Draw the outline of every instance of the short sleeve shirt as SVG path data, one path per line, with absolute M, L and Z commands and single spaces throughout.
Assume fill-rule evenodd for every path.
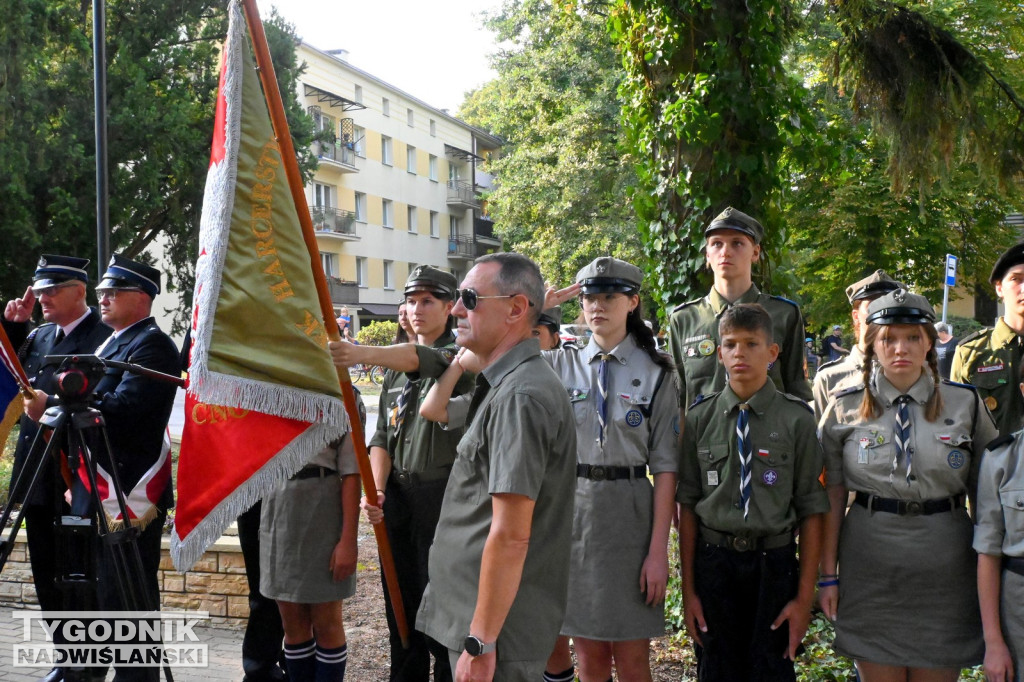
M 816 420 L 819 420 L 832 396 L 839 391 L 863 383 L 863 369 L 865 356 L 859 345 L 854 345 L 849 354 L 836 361 L 824 364 L 820 368 L 814 380 L 812 388 L 813 398 L 813 406 Z
M 996 556 L 1024 557 L 1024 438 L 1024 433 L 1018 432 L 984 453 L 981 464 L 975 517 L 976 523 L 973 547 L 978 553 Z
M 492 495 L 508 493 L 530 497 L 535 503 L 530 540 L 519 589 L 497 641 L 499 660 L 539 660 L 547 658 L 564 616 L 575 488 L 575 423 L 566 393 L 551 367 L 540 357 L 538 341 L 528 338 L 512 348 L 478 375 L 469 419 L 447 487 L 429 561 L 430 580 L 417 617 L 417 628 L 452 650 L 461 650 L 477 602 L 481 560 L 492 518 Z
M 752 486 L 748 518 L 744 519 L 740 499 L 740 465 L 736 429 L 741 400 L 729 387 L 693 406 L 686 415 L 676 501 L 693 508 L 702 525 L 717 531 L 748 538 L 768 537 L 792 530 L 807 516 L 829 511 L 828 497 L 819 479 L 822 469 L 822 455 L 816 436 L 813 416 L 807 405 L 797 398 L 780 393 L 771 382 L 767 382 L 748 402 L 751 410 L 748 423 L 752 453 Z

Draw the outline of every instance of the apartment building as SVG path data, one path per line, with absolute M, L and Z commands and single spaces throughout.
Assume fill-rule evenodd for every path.
M 500 140 L 347 63 L 344 51 L 325 52 L 303 43 L 298 50 L 299 59 L 307 63 L 297 93 L 319 129 L 331 132 L 330 142 L 313 143 L 320 165 L 306 192 L 323 264 L 336 310 L 345 305 L 362 323 L 374 319 L 395 319 L 407 274 L 418 265 L 427 264 L 450 271 L 461 280 L 476 257 L 502 248 L 481 196 L 491 187 L 492 179 L 480 166 L 500 152 Z

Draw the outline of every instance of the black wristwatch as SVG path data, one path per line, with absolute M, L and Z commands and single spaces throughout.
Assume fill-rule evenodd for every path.
M 468 635 L 464 641 L 464 648 L 467 653 L 474 657 L 490 653 L 496 650 L 496 642 L 489 643 L 485 643 L 474 635 Z

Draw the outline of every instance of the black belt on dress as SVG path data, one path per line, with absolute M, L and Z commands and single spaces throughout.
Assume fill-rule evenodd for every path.
M 311 465 L 307 465 L 291 476 L 289 480 L 300 480 L 314 478 L 324 478 L 338 475 L 336 471 L 327 467 Z
M 1024 558 L 1020 557 L 1008 557 L 1004 556 L 1003 561 L 1003 568 L 1018 575 L 1024 576 Z
M 700 531 L 700 539 L 707 544 L 714 546 L 730 549 L 741 552 L 770 550 L 785 547 L 793 542 L 794 536 L 792 531 L 770 536 L 747 538 L 720 532 L 701 526 Z
M 870 510 L 910 516 L 927 515 L 939 513 L 944 513 L 963 506 L 962 498 L 958 496 L 926 500 L 903 500 L 879 497 L 863 492 L 857 492 L 854 502 Z
M 576 472 L 578 477 L 585 478 L 596 481 L 626 479 L 636 479 L 646 477 L 646 465 L 628 466 L 595 465 L 585 464 L 577 464 Z
M 439 467 L 416 472 L 394 469 L 391 471 L 390 477 L 396 484 L 402 487 L 410 487 L 418 485 L 447 479 L 451 471 L 451 467 Z

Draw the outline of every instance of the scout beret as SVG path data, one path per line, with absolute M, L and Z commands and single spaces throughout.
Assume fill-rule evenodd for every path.
M 705 238 L 714 231 L 723 230 L 734 230 L 748 235 L 756 245 L 760 244 L 764 235 L 763 226 L 754 218 L 732 207 L 728 207 L 713 219 L 704 232 Z
M 149 265 L 135 261 L 119 254 L 114 254 L 109 262 L 108 267 L 97 287 L 98 290 L 105 289 L 140 289 L 153 298 L 161 291 L 160 283 L 161 271 Z
M 426 291 L 448 299 L 454 299 L 458 283 L 456 277 L 449 272 L 427 265 L 420 265 L 410 273 L 405 285 L 404 293 L 408 294 L 417 291 Z
M 579 271 L 575 280 L 581 285 L 581 294 L 627 292 L 636 293 L 639 289 L 643 278 L 643 274 L 640 268 L 621 260 L 608 256 L 597 258 Z
M 860 300 L 876 298 L 886 293 L 902 288 L 901 284 L 893 279 L 883 269 L 879 269 L 870 275 L 852 284 L 846 288 L 846 294 L 851 305 Z
M 70 281 L 80 281 L 88 284 L 88 275 L 86 269 L 90 261 L 86 259 L 67 256 L 44 254 L 40 258 L 33 276 L 33 289 L 38 290 Z
M 992 269 L 989 280 L 992 284 L 1001 280 L 1009 269 L 1014 266 L 1019 264 L 1024 263 L 1024 241 L 1007 249 L 997 260 Z
M 926 298 L 920 295 L 911 293 L 901 288 L 872 301 L 869 307 L 866 322 L 870 324 L 886 325 L 899 324 L 933 324 L 936 319 L 933 308 Z

